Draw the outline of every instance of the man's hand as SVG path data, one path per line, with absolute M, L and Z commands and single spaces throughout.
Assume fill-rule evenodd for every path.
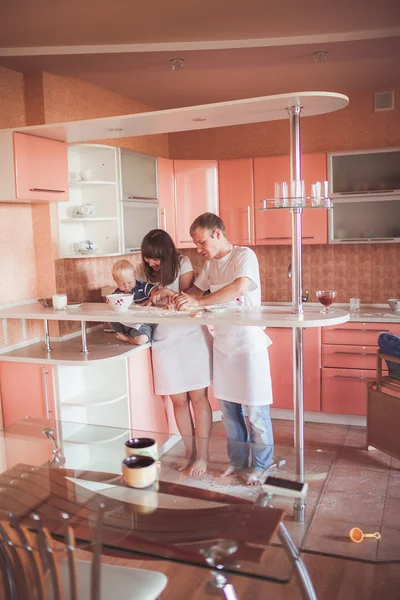
M 181 292 L 175 299 L 174 304 L 175 302 L 175 308 L 178 310 L 185 310 L 188 308 L 193 307 L 197 307 L 201 306 L 199 300 L 194 297 L 183 292 Z

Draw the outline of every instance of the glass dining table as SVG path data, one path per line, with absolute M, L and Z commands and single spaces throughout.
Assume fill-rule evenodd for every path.
M 268 463 L 259 485 L 246 485 L 246 472 L 238 471 L 223 479 L 219 475 L 227 464 L 226 441 L 222 433 L 213 433 L 209 441 L 210 458 L 207 472 L 197 477 L 191 476 L 188 469 L 179 470 L 187 448 L 196 444 L 195 438 L 185 439 L 173 433 L 141 431 L 71 422 L 27 418 L 6 428 L 0 435 L 0 511 L 3 515 L 11 513 L 27 521 L 34 512 L 40 517 L 53 536 L 61 535 L 60 514 L 68 514 L 78 545 L 88 548 L 93 537 L 99 505 L 103 506 L 102 547 L 109 555 L 121 553 L 143 559 L 161 559 L 209 569 L 213 583 L 228 599 L 237 598 L 229 580 L 229 575 L 239 575 L 260 580 L 288 583 L 295 573 L 304 599 L 316 599 L 316 594 L 300 554 L 316 507 L 333 463 L 333 454 L 325 451 L 304 450 L 308 488 L 306 500 L 309 509 L 305 523 L 295 522 L 292 514 L 293 498 L 263 490 L 262 481 L 269 475 L 293 481 L 297 481 L 295 449 L 290 444 L 264 448 Z M 127 486 L 122 474 L 122 463 L 126 453 L 125 441 L 132 438 L 150 438 L 157 443 L 157 477 L 153 484 L 141 489 Z M 247 451 L 251 454 L 253 445 L 247 444 Z

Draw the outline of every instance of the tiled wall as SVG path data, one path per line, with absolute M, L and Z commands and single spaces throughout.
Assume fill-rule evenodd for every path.
M 400 244 L 353 245 L 320 245 L 303 247 L 303 289 L 310 292 L 310 300 L 316 301 L 315 293 L 317 289 L 334 289 L 338 291 L 337 302 L 348 302 L 350 297 L 359 297 L 362 303 L 385 303 L 388 298 L 400 297 Z M 111 268 L 115 258 L 77 259 L 61 259 L 56 262 L 57 291 L 68 293 L 69 299 L 79 301 L 86 300 L 95 301 L 100 300 L 100 287 L 114 284 L 111 275 Z M 253 247 L 259 259 L 263 301 L 275 301 L 286 302 L 291 301 L 291 281 L 287 276 L 288 265 L 291 261 L 291 251 L 289 246 Z M 189 249 L 182 252 L 191 258 L 195 273 L 199 271 L 204 259 L 194 250 Z M 123 257 L 135 264 L 140 260 L 140 254 Z

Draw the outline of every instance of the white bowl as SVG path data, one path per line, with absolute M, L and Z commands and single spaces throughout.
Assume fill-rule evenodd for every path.
M 117 310 L 123 310 L 129 308 L 133 301 L 133 294 L 110 294 L 106 296 L 106 300 L 112 309 Z
M 388 299 L 388 303 L 390 307 L 393 311 L 400 311 L 400 299 Z

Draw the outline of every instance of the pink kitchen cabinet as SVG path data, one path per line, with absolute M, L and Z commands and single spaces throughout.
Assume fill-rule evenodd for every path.
M 219 198 L 219 213 L 226 226 L 229 239 L 233 244 L 240 245 L 255 245 L 254 195 L 253 170 L 253 158 L 244 159 L 224 160 L 218 162 Z
M 180 248 L 194 247 L 189 231 L 192 223 L 196 217 L 205 212 L 212 212 L 218 214 L 218 165 L 217 161 L 209 160 L 174 160 L 176 216 L 176 245 Z
M 278 156 L 274 157 L 260 157 L 254 159 L 254 184 L 256 245 L 282 245 L 291 243 L 291 216 L 288 210 L 273 210 L 259 211 L 262 206 L 261 200 L 274 197 L 274 182 L 285 181 L 289 184 L 290 170 L 290 161 L 289 156 Z M 305 209 L 303 213 L 303 233 L 302 240 L 304 244 L 326 244 L 328 237 L 327 211 L 323 209 Z M 324 153 L 302 155 L 302 175 L 306 185 L 306 193 L 309 197 L 311 191 L 311 184 L 317 181 L 323 181 L 327 179 L 326 156 Z
M 176 244 L 176 218 L 175 195 L 174 170 L 174 161 L 169 159 L 162 158 L 158 158 L 158 171 L 157 175 L 158 181 L 158 192 L 160 216 L 160 228 L 164 229 L 171 237 Z
M 53 374 L 53 366 L 33 363 L 9 362 L 0 362 L 0 387 L 4 426 L 8 426 L 27 417 L 56 419 L 55 408 Z
M 151 350 L 149 348 L 136 353 L 128 359 L 128 369 L 130 396 L 130 411 L 132 428 L 144 431 L 155 432 L 168 432 L 167 412 L 162 398 L 156 395 L 154 391 L 151 356 Z
M 389 331 L 400 336 L 400 325 L 391 323 L 363 322 L 349 322 L 344 324 L 332 327 L 324 327 L 322 331 L 322 344 L 349 345 L 374 346 L 376 350 L 380 333 Z
M 330 368 L 322 368 L 322 411 L 328 413 L 366 416 L 367 389 L 367 383 L 375 379 L 377 371 L 373 370 Z
M 0 134 L 0 153 L 2 157 L 0 168 L 0 175 L 2 183 L 0 194 L 0 201 L 14 201 L 31 203 L 53 201 L 68 201 L 68 170 L 67 145 L 60 141 L 15 132 Z
M 292 342 L 292 330 L 285 328 L 270 328 L 266 330 L 273 343 L 268 349 L 270 361 L 274 401 L 271 408 L 293 409 Z M 304 410 L 309 411 L 320 411 L 320 394 L 321 338 L 320 328 L 303 329 L 304 365 Z

